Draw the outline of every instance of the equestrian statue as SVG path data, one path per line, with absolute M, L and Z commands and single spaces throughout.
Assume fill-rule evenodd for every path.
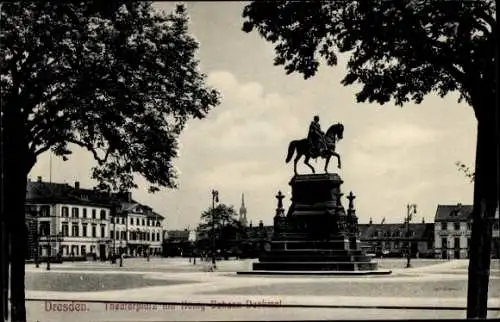
M 338 168 L 341 169 L 341 162 L 339 154 L 335 152 L 336 142 L 342 139 L 343 137 L 344 126 L 340 123 L 334 124 L 327 129 L 326 133 L 322 133 L 319 121 L 319 116 L 315 116 L 309 127 L 308 137 L 304 139 L 291 141 L 289 145 L 288 152 L 286 159 L 287 164 L 292 158 L 295 153 L 296 155 L 294 162 L 294 172 L 297 176 L 297 163 L 302 156 L 305 156 L 304 164 L 306 164 L 315 174 L 315 169 L 309 162 L 310 158 L 315 159 L 319 157 L 326 159 L 324 169 L 325 173 L 328 173 L 328 167 L 330 159 L 334 155 L 338 161 Z

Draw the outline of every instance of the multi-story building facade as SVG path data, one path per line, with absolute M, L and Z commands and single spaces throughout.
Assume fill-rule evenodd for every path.
M 120 205 L 116 215 L 111 220 L 111 230 L 110 232 L 115 254 L 124 252 L 123 253 L 130 256 L 157 255 L 161 255 L 162 251 L 163 233 L 162 223 L 164 217 L 153 211 L 152 208 L 141 204 L 132 199 L 131 192 L 124 195 L 116 195 Z
M 434 235 L 434 223 L 410 223 L 409 227 L 403 223 L 394 224 L 388 223 L 375 224 L 371 222 L 368 224 L 358 224 L 359 234 L 359 238 L 362 246 L 366 252 L 380 256 L 394 256 L 399 257 L 407 254 L 408 244 L 411 244 L 411 255 L 414 257 L 433 257 Z
M 65 257 L 93 256 L 103 258 L 108 256 L 110 244 L 109 229 L 110 203 L 104 196 L 93 191 L 80 190 L 78 181 L 74 188 L 66 184 L 52 183 L 43 182 L 40 176 L 36 182 L 29 181 L 27 185 L 26 207 L 29 214 L 31 236 L 36 235 L 39 253 L 42 257 L 59 255 Z M 31 254 L 35 251 L 32 244 Z
M 458 204 L 456 205 L 438 205 L 435 217 L 435 257 L 445 259 L 454 259 L 469 258 L 469 252 L 472 224 L 472 205 L 466 205 Z M 499 215 L 497 209 L 493 226 L 492 252 L 494 255 L 499 253 Z
M 42 257 L 52 256 L 73 257 L 89 257 L 105 259 L 114 254 L 119 254 L 121 250 L 126 254 L 134 256 L 146 254 L 157 255 L 161 254 L 162 227 L 161 223 L 164 218 L 149 207 L 140 204 L 132 200 L 130 192 L 124 200 L 122 195 L 105 193 L 81 188 L 79 182 L 75 182 L 74 188 L 67 184 L 43 182 L 40 176 L 36 182 L 28 181 L 26 203 L 30 253 L 33 258 L 38 248 L 38 255 Z M 134 205 L 129 209 L 126 205 Z

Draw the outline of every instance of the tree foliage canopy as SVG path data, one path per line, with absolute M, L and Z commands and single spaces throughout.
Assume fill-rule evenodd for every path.
M 488 309 L 488 292 L 492 226 L 495 210 L 498 206 L 499 184 L 498 180 L 500 147 L 497 63 L 497 41 L 496 0 L 463 1 L 381 0 L 352 0 L 348 1 L 253 1 L 243 9 L 244 19 L 243 30 L 248 33 L 255 29 L 265 39 L 275 45 L 275 65 L 283 65 L 288 74 L 296 72 L 301 73 L 306 79 L 315 75 L 322 59 L 330 66 L 337 65 L 337 54 L 348 53 L 347 73 L 341 83 L 345 85 L 360 84 L 362 89 L 356 94 L 357 102 L 376 102 L 382 105 L 390 101 L 400 106 L 410 102 L 421 103 L 426 94 L 435 93 L 443 97 L 451 92 L 459 92 L 459 100 L 465 100 L 474 110 L 477 121 L 477 137 L 476 160 L 474 175 L 474 204 L 470 251 L 467 305 L 467 318 L 486 318 Z M 467 169 L 458 165 L 462 171 Z
M 22 170 L 27 174 L 34 164 L 38 155 L 49 150 L 66 159 L 71 152 L 67 144 L 75 144 L 90 151 L 99 164 L 93 170 L 93 176 L 104 190 L 127 190 L 134 187 L 133 173 L 141 174 L 150 183 L 152 192 L 160 187 L 176 187 L 176 172 L 172 163 L 178 152 L 177 138 L 189 118 L 203 118 L 219 101 L 219 93 L 205 84 L 205 75 L 200 72 L 196 55 L 198 44 L 188 32 L 188 18 L 185 8 L 179 4 L 174 12 L 167 14 L 155 11 L 149 2 L 119 1 L 89 1 L 85 2 L 22 2 L 4 3 L 1 12 L 1 96 L 4 113 L 2 122 L 12 124 L 12 131 L 21 138 L 19 148 L 28 161 Z
M 197 229 L 201 234 L 202 244 L 210 245 L 212 240 L 214 240 L 218 248 L 226 249 L 230 248 L 229 241 L 233 240 L 242 239 L 246 234 L 245 230 L 238 218 L 238 214 L 232 206 L 224 204 L 219 204 L 214 208 L 210 208 L 204 211 L 201 215 L 201 221 Z
M 475 173 L 471 170 L 469 166 L 460 161 L 458 161 L 454 164 L 457 166 L 458 171 L 463 172 L 463 174 L 471 181 L 469 182 L 474 182 Z
M 461 99 L 465 99 L 478 113 L 477 102 L 487 95 L 491 104 L 496 88 L 496 6 L 493 0 L 471 1 L 421 1 L 417 0 L 389 1 L 380 0 L 354 1 L 315 1 L 309 2 L 281 1 L 254 1 L 245 7 L 243 14 L 245 20 L 243 30 L 250 33 L 255 28 L 264 39 L 275 44 L 275 65 L 283 65 L 288 74 L 298 72 L 309 78 L 317 72 L 322 57 L 328 65 L 336 65 L 338 53 L 350 53 L 346 76 L 342 81 L 342 85 L 362 84 L 362 90 L 356 95 L 359 102 L 369 101 L 383 104 L 393 99 L 398 106 L 410 101 L 420 103 L 426 94 L 436 91 L 441 97 L 452 91 L 458 91 Z
M 206 210 L 202 213 L 200 218 L 201 222 L 198 228 L 199 231 L 210 232 L 214 226 L 216 231 L 220 231 L 222 229 L 227 226 L 233 226 L 238 227 L 241 225 L 238 219 L 238 214 L 232 205 L 227 205 L 221 203 L 214 208 L 210 208 Z

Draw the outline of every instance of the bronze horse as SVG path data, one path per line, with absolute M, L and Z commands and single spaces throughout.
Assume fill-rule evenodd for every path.
M 329 127 L 325 134 L 325 138 L 327 149 L 321 157 L 326 159 L 324 169 L 325 173 L 329 173 L 327 169 L 329 164 L 330 158 L 334 156 L 338 159 L 338 168 L 341 169 L 341 162 L 339 154 L 335 152 L 335 145 L 337 141 L 343 138 L 344 127 L 340 122 Z M 316 159 L 316 156 L 311 155 L 310 147 L 308 139 L 295 140 L 290 142 L 286 159 L 287 164 L 292 158 L 296 151 L 296 156 L 294 160 L 294 172 L 297 176 L 297 164 L 299 160 L 302 156 L 305 156 L 304 164 L 306 164 L 315 174 L 315 170 L 312 165 L 308 164 L 311 158 Z

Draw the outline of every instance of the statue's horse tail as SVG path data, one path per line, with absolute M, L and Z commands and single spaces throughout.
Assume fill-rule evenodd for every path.
M 287 152 L 286 163 L 287 163 L 292 159 L 296 146 L 296 141 L 291 141 L 288 148 L 288 154 Z

